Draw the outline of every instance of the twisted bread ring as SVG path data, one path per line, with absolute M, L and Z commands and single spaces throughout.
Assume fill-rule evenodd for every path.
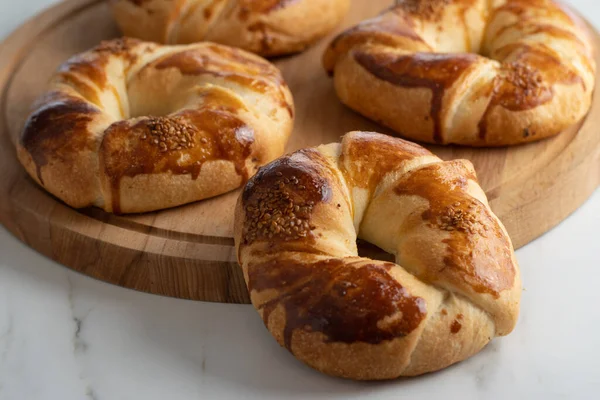
M 350 0 L 111 0 L 110 2 L 115 18 L 125 35 L 162 43 L 181 44 L 203 41 L 211 41 L 245 49 L 266 56 L 275 56 L 301 51 L 325 35 L 339 23 L 348 10 Z
M 405 137 L 430 143 L 487 146 L 510 145 L 542 139 L 559 133 L 582 119 L 589 110 L 595 82 L 595 63 L 592 45 L 583 21 L 553 0 L 402 0 L 392 9 L 341 34 L 329 47 L 324 57 L 325 68 L 334 75 L 336 90 L 342 102 L 360 113 L 389 127 Z
M 235 223 L 235 243 L 252 302 L 277 341 L 305 363 L 327 374 L 362 380 L 384 379 L 421 374 L 443 368 L 475 354 L 495 336 L 509 334 L 517 321 L 521 287 L 519 272 L 511 242 L 503 226 L 490 209 L 470 162 L 462 160 L 444 162 L 426 150 L 409 142 L 378 134 L 353 132 L 346 135 L 341 143 L 303 150 L 279 159 L 263 168 L 248 182 L 237 205 Z M 395 255 L 398 264 L 357 257 L 357 236 Z
M 143 212 L 180 205 L 224 193 L 240 186 L 262 165 L 281 155 L 293 125 L 293 105 L 291 95 L 278 69 L 266 61 L 250 53 L 210 43 L 181 46 L 162 46 L 128 39 L 105 42 L 89 51 L 74 57 L 61 66 L 53 78 L 48 92 L 40 98 L 27 122 L 17 147 L 19 159 L 31 176 L 48 191 L 73 207 L 99 206 L 109 212 L 124 213 Z

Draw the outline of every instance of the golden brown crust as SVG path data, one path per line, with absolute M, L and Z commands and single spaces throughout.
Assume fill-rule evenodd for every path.
M 262 240 L 275 240 L 288 241 L 312 237 L 311 232 L 310 218 L 314 205 L 318 202 L 328 201 L 331 194 L 331 190 L 327 182 L 321 175 L 322 170 L 309 164 L 307 160 L 320 156 L 315 150 L 300 151 L 291 156 L 280 158 L 258 172 L 258 176 L 245 187 L 242 197 L 246 206 L 247 220 L 243 235 L 243 241 L 247 244 Z
M 285 156 L 266 166 L 247 184 L 236 208 L 235 239 L 238 255 L 253 303 L 274 337 L 300 360 L 325 373 L 353 379 L 384 379 L 422 374 L 443 368 L 475 354 L 495 336 L 508 334 L 516 324 L 520 294 L 520 277 L 511 242 L 501 223 L 492 213 L 469 162 L 460 160 L 444 162 L 421 147 L 405 141 L 373 133 L 354 132 L 346 135 L 340 144 L 304 150 Z M 357 257 L 356 238 L 364 239 L 395 255 L 397 264 Z
M 281 154 L 293 124 L 293 105 L 290 92 L 277 68 L 255 55 L 211 43 L 182 46 L 161 46 L 128 39 L 105 42 L 88 52 L 75 56 L 60 67 L 52 82 L 49 92 L 39 100 L 35 110 L 27 121 L 19 146 L 19 157 L 30 174 L 49 191 L 73 207 L 98 206 L 113 212 L 142 212 L 179 205 L 217 195 L 239 187 L 262 165 Z
M 347 180 L 351 186 L 366 188 L 372 193 L 383 178 L 392 171 L 396 170 L 404 163 L 421 158 L 435 157 L 431 152 L 420 146 L 410 142 L 397 140 L 393 138 L 380 138 L 376 141 L 372 140 L 372 135 L 357 133 L 353 135 L 353 140 L 344 141 L 345 146 L 340 159 L 340 166 Z
M 476 146 L 508 145 L 539 140 L 559 133 L 582 119 L 589 110 L 594 87 L 596 66 L 587 30 L 582 20 L 552 0 L 505 0 L 494 2 L 482 0 L 435 0 L 427 1 L 405 0 L 376 18 L 364 22 L 338 36 L 332 43 L 324 56 L 324 66 L 334 77 L 334 84 L 342 102 L 366 116 L 392 128 L 402 136 L 421 141 L 443 144 L 453 143 Z
M 111 0 L 110 4 L 117 22 L 125 35 L 162 43 L 179 44 L 198 42 L 206 40 L 241 48 L 265 56 L 275 56 L 301 51 L 325 35 L 339 23 L 349 9 L 349 0 L 186 0 L 169 1 L 161 0 Z
M 423 222 L 431 229 L 448 232 L 444 241 L 446 245 L 446 253 L 443 258 L 443 268 L 426 272 L 419 278 L 430 283 L 439 279 L 458 287 L 464 285 L 476 293 L 487 293 L 498 298 L 503 291 L 508 290 L 514 285 L 516 271 L 513 264 L 510 241 L 498 222 L 494 219 L 488 206 L 468 193 L 468 181 L 477 181 L 474 173 L 462 161 L 452 161 L 444 163 L 431 164 L 408 173 L 395 183 L 394 192 L 400 196 L 417 196 L 428 201 L 428 208 L 420 215 Z M 490 254 L 494 255 L 493 260 L 489 258 Z
M 307 263 L 294 260 L 275 260 L 262 264 L 250 264 L 248 271 L 248 287 L 250 291 L 278 290 L 281 295 L 260 306 L 265 324 L 268 324 L 270 315 L 277 306 L 284 305 L 286 320 L 284 332 L 284 346 L 291 351 L 293 333 L 297 330 L 307 329 L 312 332 L 321 332 L 326 336 L 328 341 L 351 344 L 357 342 L 377 344 L 410 334 L 421 324 L 427 313 L 423 298 L 411 296 L 403 286 L 388 273 L 389 269 L 396 268 L 394 264 L 367 260 L 356 257 L 347 259 L 325 259 Z M 402 318 L 390 319 L 396 313 L 401 313 Z M 387 323 L 380 323 L 388 317 Z

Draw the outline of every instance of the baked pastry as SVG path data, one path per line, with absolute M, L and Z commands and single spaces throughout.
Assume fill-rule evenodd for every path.
M 417 375 L 441 369 L 477 353 L 494 337 L 511 333 L 517 321 L 521 287 L 519 271 L 510 239 L 501 223 L 491 211 L 469 161 L 459 160 L 444 162 L 420 146 L 400 139 L 373 133 L 354 132 L 346 135 L 340 143 L 302 150 L 279 159 L 262 168 L 246 185 L 236 207 L 235 238 L 237 254 L 254 305 L 275 338 L 301 361 L 327 374 L 360 380 L 377 380 Z M 357 236 L 395 255 L 397 264 L 359 257 L 356 244 Z
M 291 95 L 278 69 L 259 57 L 241 50 L 209 43 L 180 46 L 163 46 L 130 39 L 120 39 L 102 43 L 98 47 L 73 57 L 60 67 L 52 79 L 48 91 L 39 99 L 27 121 L 17 147 L 19 159 L 33 179 L 51 193 L 73 207 L 96 206 L 115 213 L 143 212 L 175 206 L 221 194 L 239 187 L 262 165 L 281 155 L 293 125 L 293 105 Z
M 266 56 L 277 56 L 301 51 L 331 31 L 342 19 L 348 10 L 350 0 L 143 0 L 109 0 L 113 13 L 118 24 L 125 35 L 162 43 L 175 44 L 183 44 L 204 41 L 211 41 L 245 49 Z
M 595 83 L 596 66 L 590 37 L 584 22 L 559 3 L 551 0 L 403 0 L 382 14 L 343 33 L 332 42 L 324 57 L 325 69 L 334 75 L 335 88 L 342 102 L 367 117 L 389 127 L 404 137 L 429 143 L 480 146 L 510 145 L 533 141 L 555 135 L 581 120 L 589 110 Z

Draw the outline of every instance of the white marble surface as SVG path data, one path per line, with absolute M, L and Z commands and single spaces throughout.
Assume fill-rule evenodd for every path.
M 27 248 L 0 227 L 0 400 L 36 400 L 203 399 L 254 398 L 258 399 L 305 398 L 349 399 L 368 395 L 372 399 L 423 398 L 500 399 L 552 399 L 557 398 L 598 399 L 600 390 L 600 239 L 600 190 L 589 202 L 556 229 L 518 252 L 525 287 L 520 321 L 513 335 L 495 341 L 476 357 L 442 372 L 415 379 L 378 384 L 361 384 L 325 377 L 302 365 L 272 340 L 252 307 L 191 302 L 148 295 L 104 284 L 70 271 Z M 26 18 L 53 1 L 47 0 L 0 0 L 0 37 L 4 37 Z M 600 4 L 594 0 L 572 0 L 573 4 L 600 27 Z

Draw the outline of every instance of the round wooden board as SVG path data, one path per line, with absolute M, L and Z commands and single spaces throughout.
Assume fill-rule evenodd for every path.
M 198 300 L 243 303 L 249 301 L 240 268 L 236 264 L 232 238 L 233 208 L 239 191 L 201 202 L 160 212 L 130 216 L 114 216 L 97 209 L 73 210 L 47 193 L 28 178 L 16 159 L 14 145 L 33 100 L 41 93 L 47 80 L 56 67 L 70 56 L 93 46 L 102 40 L 119 36 L 104 0 L 68 0 L 46 11 L 25 24 L 0 45 L 0 116 L 0 222 L 31 247 L 59 262 L 87 275 L 126 287 L 158 294 Z M 427 146 L 443 159 L 466 158 L 473 162 L 493 209 L 506 226 L 517 249 L 554 227 L 584 202 L 600 183 L 600 96 L 596 96 L 589 117 L 581 124 L 552 139 L 518 147 L 491 149 Z M 287 150 L 337 141 L 343 133 L 353 130 L 387 131 L 343 107 L 336 97 L 330 80 L 321 67 L 320 59 L 329 38 L 303 54 L 277 60 L 294 95 L 297 107 L 296 128 Z M 390 0 L 353 1 L 353 8 L 344 25 L 348 26 L 373 15 L 390 4 Z M 377 250 L 365 248 L 365 252 L 381 257 Z M 596 43 L 600 43 L 600 36 L 594 32 Z

